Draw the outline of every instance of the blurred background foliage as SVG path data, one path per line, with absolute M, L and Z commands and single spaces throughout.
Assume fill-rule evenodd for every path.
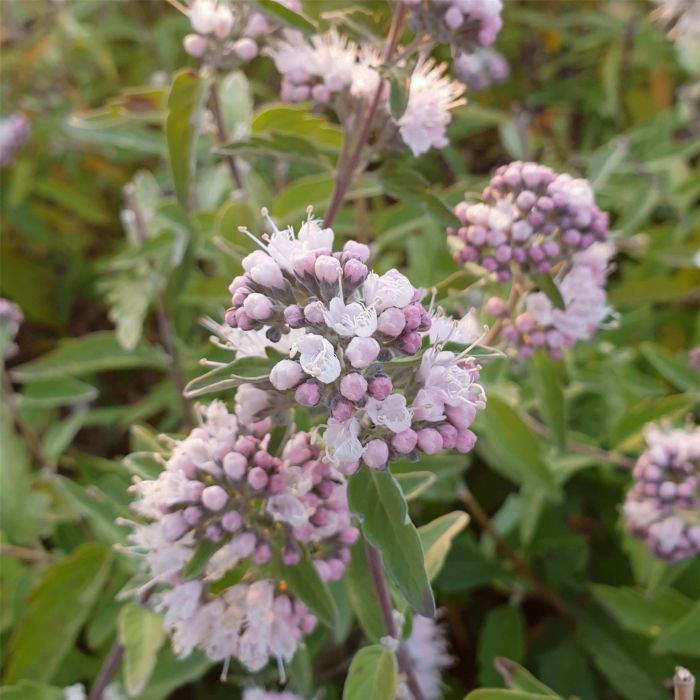
M 179 663 L 159 637 L 146 647 L 140 634 L 150 614 L 115 598 L 133 572 L 133 561 L 111 547 L 126 540 L 114 519 L 127 516 L 129 478 L 148 469 L 126 453 L 159 450 L 158 433 L 177 431 L 189 408 L 178 397 L 183 382 L 200 374 L 200 357 L 219 359 L 199 321 L 204 314 L 219 320 L 227 304 L 227 287 L 250 245 L 236 227 L 260 228 L 259 208 L 267 205 L 280 224 L 298 224 L 310 203 L 322 214 L 330 198 L 343 133 L 326 115 L 277 103 L 278 78 L 268 57 L 258 57 L 242 72 L 220 76 L 224 119 L 242 168 L 248 197 L 232 199 L 230 175 L 206 126 L 197 144 L 176 137 L 191 117 L 187 105 L 201 87 L 196 78 L 175 72 L 195 63 L 180 47 L 189 22 L 165 2 L 97 0 L 6 0 L 2 1 L 2 115 L 21 110 L 31 119 L 32 138 L 2 175 L 1 294 L 20 304 L 26 318 L 17 338 L 19 353 L 8 361 L 1 427 L 0 578 L 4 698 L 61 698 L 60 687 L 93 681 L 119 627 L 132 662 L 146 658 L 141 699 L 237 697 L 235 687 L 218 683 L 218 672 L 197 654 Z M 479 685 L 498 686 L 522 672 L 497 657 L 521 663 L 561 697 L 656 700 L 677 662 L 700 671 L 700 560 L 666 566 L 625 533 L 618 510 L 630 481 L 629 466 L 643 448 L 642 427 L 651 420 L 681 421 L 698 410 L 699 374 L 688 353 L 700 344 L 698 248 L 700 244 L 700 117 L 697 56 L 683 55 L 649 19 L 650 4 L 634 0 L 565 2 L 509 0 L 497 46 L 512 67 L 508 81 L 477 94 L 453 113 L 450 146 L 416 159 L 403 152 L 388 153 L 357 180 L 335 224 L 337 234 L 372 242 L 374 269 L 402 268 L 416 285 L 437 286 L 439 300 L 451 312 L 464 313 L 477 301 L 445 246 L 446 208 L 468 191 L 480 191 L 494 167 L 514 159 L 533 160 L 591 179 L 600 208 L 609 211 L 619 255 L 608 289 L 619 323 L 568 354 L 563 364 L 492 361 L 483 374 L 490 405 L 478 423 L 479 444 L 470 459 L 444 455 L 419 466 L 435 475 L 410 511 L 417 526 L 466 505 L 455 496 L 465 483 L 489 516 L 497 537 L 489 536 L 472 507 L 471 524 L 454 538 L 435 585 L 457 662 L 447 675 L 445 698 L 458 698 Z M 343 631 L 317 630 L 289 673 L 300 692 L 338 698 L 345 669 L 337 662 L 357 647 L 352 598 L 340 587 L 334 592 L 347 621 Z M 351 33 L 386 32 L 388 11 L 383 3 L 312 0 L 304 8 L 313 19 L 331 14 Z M 183 197 L 182 162 L 195 147 L 198 165 L 192 198 Z M 308 685 L 312 664 L 321 685 Z

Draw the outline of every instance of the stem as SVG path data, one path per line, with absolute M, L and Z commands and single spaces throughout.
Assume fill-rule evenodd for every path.
M 695 679 L 691 672 L 683 667 L 677 666 L 673 680 L 674 686 L 674 700 L 693 700 L 694 694 Z
M 367 111 L 349 159 L 339 167 L 333 194 L 324 222 L 324 227 L 331 227 L 337 215 L 345 195 L 349 188 L 356 169 L 359 163 L 363 148 L 369 135 L 375 115 L 381 101 L 385 86 L 384 80 L 380 79 L 374 96 Z M 384 62 L 388 63 L 393 55 L 397 45 L 406 11 L 406 7 L 402 2 L 398 2 L 395 7 L 384 55 Z
M 393 615 L 393 608 L 383 572 L 381 558 L 378 550 L 366 540 L 366 550 L 370 572 L 379 604 L 381 609 L 385 627 L 388 635 L 395 639 L 399 639 Z M 402 646 L 397 651 L 397 656 L 399 667 L 406 677 L 406 681 L 414 700 L 424 700 L 424 697 L 407 654 Z
M 471 491 L 462 485 L 458 490 L 458 497 L 466 506 L 485 534 L 491 538 L 500 554 L 512 563 L 514 569 L 531 583 L 538 594 L 560 613 L 564 615 L 568 614 L 565 604 L 553 590 L 544 582 L 537 577 L 526 562 L 514 551 L 495 529 L 488 515 Z
M 219 94 L 219 84 L 216 75 L 214 75 L 211 84 L 209 102 L 210 109 L 215 120 L 217 141 L 222 145 L 226 144 L 228 139 L 222 113 L 221 104 Z M 229 154 L 224 154 L 223 157 L 229 169 L 232 178 L 238 190 L 244 189 L 244 184 L 242 179 L 234 156 Z
M 167 3 L 183 14 L 187 15 L 188 13 L 188 8 L 186 7 L 177 0 L 166 0 Z
M 173 340 L 174 334 L 171 321 L 163 295 L 162 290 L 157 290 L 154 301 L 154 309 L 160 343 L 170 357 L 169 374 L 176 387 L 183 412 L 183 419 L 188 422 L 193 418 L 191 406 L 184 394 L 186 383 L 179 352 Z M 147 239 L 147 229 L 136 200 L 132 187 L 128 185 L 125 191 L 126 206 L 131 210 L 134 216 L 134 227 L 140 243 L 144 243 Z M 149 259 L 148 264 L 152 274 L 156 273 L 154 262 Z

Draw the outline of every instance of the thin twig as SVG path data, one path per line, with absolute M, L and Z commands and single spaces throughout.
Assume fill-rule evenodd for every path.
M 394 639 L 399 639 L 393 615 L 393 608 L 383 572 L 381 558 L 378 550 L 366 541 L 367 556 L 370 572 L 382 613 L 385 628 L 388 635 Z M 414 672 L 412 665 L 404 648 L 400 646 L 396 653 L 400 669 L 406 677 L 406 681 L 414 700 L 424 700 L 423 694 Z
M 6 556 L 25 561 L 37 563 L 43 563 L 51 561 L 52 558 L 50 553 L 42 549 L 36 549 L 4 543 L 0 545 L 0 556 Z
M 219 93 L 219 84 L 216 75 L 214 75 L 211 83 L 209 101 L 209 106 L 213 116 L 216 128 L 216 133 L 218 144 L 225 145 L 228 141 L 228 136 L 224 122 Z M 230 154 L 224 154 L 223 157 L 229 169 L 232 178 L 238 191 L 244 189 L 244 184 L 242 179 L 234 156 Z
M 362 154 L 362 150 L 368 137 L 385 88 L 384 80 L 380 80 L 371 103 L 367 111 L 349 159 L 338 171 L 334 192 L 325 217 L 324 226 L 328 227 L 332 226 L 351 183 Z M 395 7 L 384 55 L 384 63 L 388 63 L 393 55 L 400 36 L 406 9 L 402 2 L 397 2 Z
M 187 15 L 188 11 L 187 7 L 186 7 L 177 0 L 165 0 L 166 2 L 183 14 Z
M 691 672 L 683 667 L 677 666 L 675 672 L 673 681 L 674 683 L 674 700 L 694 700 L 694 693 L 695 679 Z
M 509 560 L 516 571 L 530 582 L 537 593 L 562 615 L 568 615 L 566 606 L 559 596 L 543 581 L 536 576 L 529 566 L 508 544 L 494 527 L 488 515 L 479 502 L 469 489 L 463 485 L 458 488 L 458 496 L 468 509 L 485 534 L 491 538 L 501 556 Z
M 171 321 L 163 295 L 162 290 L 157 290 L 154 301 L 154 309 L 160 343 L 170 358 L 169 371 L 172 380 L 176 387 L 183 412 L 183 419 L 187 422 L 191 422 L 193 418 L 192 407 L 185 395 L 186 380 L 183 370 L 179 351 L 173 339 L 174 335 Z M 127 186 L 125 190 L 126 205 L 134 215 L 134 229 L 141 244 L 145 243 L 148 237 L 147 229 L 133 191 L 133 187 Z M 154 263 L 149 258 L 148 263 L 151 273 L 155 274 L 156 270 Z

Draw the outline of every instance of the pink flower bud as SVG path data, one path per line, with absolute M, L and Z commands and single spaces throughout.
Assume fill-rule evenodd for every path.
M 388 460 L 389 454 L 389 450 L 385 441 L 380 439 L 374 439 L 367 443 L 363 458 L 364 462 L 372 469 L 379 469 L 385 466 Z
M 249 271 L 249 273 L 254 282 L 264 287 L 282 289 L 285 287 L 285 281 L 280 266 L 269 256 L 263 255 Z
M 256 544 L 256 538 L 254 534 L 249 532 L 245 532 L 233 538 L 230 545 L 231 551 L 234 555 L 241 559 L 247 558 L 254 551 Z
M 534 327 L 535 321 L 531 313 L 525 312 L 517 316 L 515 320 L 515 326 L 517 330 L 521 333 L 527 333 L 531 331 Z
M 398 452 L 402 454 L 409 454 L 416 446 L 418 438 L 417 432 L 410 428 L 394 435 L 391 441 L 392 447 Z
M 284 549 L 281 557 L 284 564 L 288 566 L 293 566 L 298 565 L 301 560 L 301 556 L 298 551 L 289 549 Z
M 275 389 L 279 391 L 285 391 L 294 388 L 301 382 L 304 377 L 304 373 L 299 363 L 292 360 L 285 359 L 277 363 L 272 369 L 270 373 L 270 381 Z
M 397 337 L 404 329 L 406 325 L 406 319 L 403 311 L 395 307 L 390 307 L 381 313 L 378 319 L 377 326 L 377 330 L 386 335 L 393 337 Z
M 228 501 L 228 496 L 225 490 L 221 486 L 215 485 L 206 487 L 203 491 L 201 499 L 204 506 L 211 511 L 220 511 Z
M 334 257 L 327 255 L 321 255 L 316 259 L 314 269 L 316 277 L 320 280 L 330 284 L 335 284 L 338 280 L 340 275 L 341 269 L 339 261 Z
M 430 455 L 437 453 L 443 449 L 443 438 L 438 430 L 431 428 L 424 428 L 417 432 L 417 439 L 418 445 L 423 452 Z
M 268 476 L 264 469 L 260 467 L 255 467 L 248 472 L 247 481 L 250 487 L 255 490 L 263 489 L 267 484 L 268 480 Z
M 292 328 L 297 329 L 302 327 L 304 322 L 304 311 L 300 305 L 293 304 L 286 307 L 283 312 L 286 323 Z
M 465 454 L 472 450 L 476 442 L 476 435 L 471 430 L 465 429 L 467 430 L 460 430 L 458 434 L 457 441 L 455 447 L 460 453 Z
M 252 330 L 255 324 L 251 318 L 243 308 L 238 308 L 235 313 L 236 326 L 242 330 Z
M 296 389 L 295 395 L 295 399 L 301 406 L 310 407 L 316 406 L 320 400 L 320 390 L 317 384 L 313 382 L 305 382 Z
M 454 31 L 463 25 L 464 17 L 460 11 L 459 8 L 453 5 L 449 7 L 449 8 L 443 17 L 444 21 L 448 28 Z
M 196 58 L 201 58 L 206 53 L 208 46 L 208 40 L 203 36 L 193 33 L 185 36 L 183 42 L 183 48 L 187 54 Z
M 448 423 L 443 423 L 437 428 L 443 440 L 443 449 L 454 449 L 456 445 L 458 436 L 458 430 L 452 425 Z
M 184 517 L 179 513 L 172 513 L 163 517 L 163 535 L 166 540 L 172 542 L 177 540 L 189 529 L 189 525 Z
M 242 523 L 242 519 L 240 515 L 237 511 L 229 511 L 222 517 L 221 522 L 222 527 L 228 532 L 235 532 L 241 527 Z
M 351 418 L 355 412 L 355 407 L 351 402 L 345 399 L 340 399 L 333 408 L 332 413 L 332 417 L 337 420 L 343 422 Z
M 295 257 L 293 264 L 293 269 L 295 274 L 300 277 L 304 277 L 306 275 L 314 275 L 315 270 L 315 266 L 317 255 L 313 252 L 309 251 Z
M 404 335 L 400 340 L 399 345 L 402 351 L 410 355 L 416 354 L 421 347 L 422 343 L 422 339 L 418 332 L 412 331 Z
M 391 380 L 385 376 L 380 376 L 371 380 L 368 385 L 369 395 L 373 398 L 382 401 L 388 397 L 393 392 L 393 386 Z
M 354 284 L 358 284 L 366 279 L 368 272 L 367 266 L 362 262 L 356 259 L 350 259 L 345 264 L 343 268 L 343 274 L 345 278 L 349 280 Z
M 222 39 L 228 37 L 233 27 L 234 19 L 230 8 L 225 5 L 218 5 L 214 14 L 213 31 L 217 38 Z
M 304 316 L 308 322 L 317 325 L 324 323 L 325 306 L 319 301 L 311 302 L 304 307 Z
M 188 525 L 193 526 L 197 524 L 201 519 L 203 514 L 202 510 L 198 507 L 194 506 L 188 506 L 183 512 L 183 516 Z
M 340 384 L 340 392 L 345 398 L 356 402 L 363 398 L 367 392 L 368 384 L 364 377 L 358 373 L 353 372 L 342 377 Z
M 241 60 L 246 62 L 251 60 L 257 56 L 258 52 L 258 48 L 256 42 L 250 38 L 244 37 L 233 43 L 233 51 Z
M 470 427 L 476 416 L 476 407 L 470 403 L 464 403 L 455 407 L 447 406 L 445 412 L 449 420 L 456 428 L 461 430 Z
M 250 318 L 257 320 L 267 320 L 272 314 L 273 306 L 271 300 L 265 295 L 258 293 L 250 293 L 245 299 L 243 306 L 244 309 Z
M 370 338 L 354 337 L 350 342 L 346 348 L 345 355 L 352 367 L 359 369 L 366 368 L 375 361 L 380 351 L 380 347 L 376 340 Z
M 257 546 L 253 554 L 252 558 L 254 563 L 258 565 L 262 565 L 266 563 L 270 560 L 271 556 L 271 550 L 270 546 L 266 543 L 262 543 Z
M 221 540 L 223 535 L 221 528 L 214 524 L 210 524 L 206 529 L 204 534 L 205 538 L 213 542 L 217 542 Z
M 369 259 L 370 254 L 370 250 L 368 246 L 352 240 L 345 242 L 343 249 L 343 258 L 349 258 L 356 259 L 364 263 Z
M 416 304 L 412 304 L 403 308 L 403 312 L 406 323 L 406 328 L 409 330 L 415 330 L 421 323 L 420 305 Z
M 328 581 L 337 581 L 341 579 L 345 569 L 345 564 L 341 560 L 337 559 L 331 559 L 328 563 L 329 570 L 328 575 Z
M 485 309 L 486 313 L 495 317 L 499 317 L 503 315 L 506 311 L 506 304 L 501 298 L 497 297 L 492 297 L 488 299 L 485 305 Z

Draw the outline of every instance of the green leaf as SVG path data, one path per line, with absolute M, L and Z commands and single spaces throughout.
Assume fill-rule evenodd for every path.
M 425 568 L 431 581 L 438 575 L 449 552 L 453 538 L 464 529 L 469 521 L 469 517 L 465 512 L 455 511 L 437 518 L 430 523 L 419 528 L 418 531 L 425 556 Z
M 307 645 L 303 641 L 298 647 L 294 656 L 290 662 L 286 664 L 286 669 L 291 689 L 303 697 L 313 697 L 313 673 L 312 658 Z
M 45 684 L 32 681 L 21 680 L 18 684 L 0 688 L 0 700 L 64 700 L 64 689 L 50 686 Z
M 312 141 L 308 138 L 296 135 L 269 132 L 263 136 L 250 136 L 244 141 L 233 142 L 217 149 L 217 153 L 228 155 L 287 157 L 329 167 L 330 164 Z
M 397 121 L 404 113 L 408 104 L 410 83 L 410 77 L 405 70 L 399 68 L 391 71 L 390 82 L 390 95 L 389 104 L 392 117 Z
M 682 394 L 660 397 L 634 403 L 613 425 L 610 434 L 610 442 L 615 449 L 622 450 L 630 450 L 641 446 L 643 442 L 643 430 L 647 423 L 655 422 L 662 418 L 674 419 L 679 418 L 692 409 L 696 402 L 693 396 Z
M 110 221 L 111 215 L 100 202 L 69 181 L 47 178 L 34 183 L 33 191 L 74 214 L 80 219 L 93 224 L 105 224 Z
M 540 681 L 526 669 L 518 663 L 504 657 L 497 657 L 494 661 L 494 666 L 503 679 L 509 689 L 537 693 L 541 693 L 552 696 L 558 697 L 556 693 L 544 683 Z
M 350 510 L 361 517 L 363 533 L 370 543 L 380 550 L 385 567 L 396 587 L 415 611 L 427 617 L 433 617 L 435 613 L 435 604 L 424 562 L 424 555 L 418 532 L 410 519 L 406 502 L 398 483 L 388 470 L 378 471 L 364 466 L 349 478 L 348 499 Z
M 191 183 L 196 167 L 196 148 L 200 127 L 201 108 L 206 90 L 206 85 L 200 76 L 189 70 L 183 70 L 175 75 L 168 99 L 168 109 L 165 127 L 165 134 L 172 177 L 178 199 L 185 209 L 190 210 L 192 203 Z
M 132 351 L 126 351 L 119 344 L 114 333 L 107 331 L 103 331 L 65 340 L 54 350 L 33 361 L 21 365 L 13 369 L 12 376 L 16 381 L 25 383 L 68 376 L 79 376 L 101 371 L 140 368 L 159 368 L 164 370 L 169 359 L 160 349 L 141 344 Z
M 416 498 L 430 487 L 437 479 L 435 473 L 426 471 L 415 471 L 417 472 L 400 473 L 394 475 L 402 490 L 407 501 L 410 501 Z
M 377 599 L 367 559 L 364 540 L 361 538 L 352 546 L 351 557 L 344 576 L 350 602 L 365 635 L 370 642 L 378 642 L 386 634 L 381 607 Z
M 530 273 L 532 278 L 542 292 L 546 295 L 550 302 L 557 308 L 563 310 L 567 307 L 558 287 L 550 275 Z
M 189 399 L 238 387 L 241 383 L 253 383 L 265 381 L 269 378 L 270 371 L 278 360 L 270 358 L 246 357 L 235 361 L 223 367 L 218 367 L 189 382 L 185 388 L 184 395 Z
M 691 606 L 691 601 L 672 589 L 667 589 L 655 597 L 649 597 L 631 588 L 593 584 L 592 590 L 595 597 L 604 607 L 608 609 L 623 626 L 632 631 L 651 636 L 657 636 L 688 612 Z
M 534 355 L 531 362 L 533 383 L 538 400 L 539 409 L 550 430 L 554 442 L 560 451 L 564 451 L 566 443 L 566 406 L 563 392 L 564 374 L 563 363 L 551 360 L 544 351 L 540 349 Z
M 161 650 L 154 670 L 145 688 L 139 696 L 137 700 L 164 700 L 172 696 L 173 691 L 198 679 L 212 666 L 212 662 L 202 653 L 196 649 L 191 655 L 184 659 L 177 658 L 170 649 L 170 645 L 166 644 Z
M 290 589 L 311 611 L 322 623 L 333 629 L 338 619 L 338 612 L 333 598 L 326 584 L 320 577 L 315 567 L 306 554 L 297 565 L 288 566 L 282 562 L 279 551 L 275 551 L 268 566 L 276 579 L 286 582 Z
M 124 657 L 124 675 L 126 688 L 130 696 L 136 696 L 144 689 L 155 667 L 158 652 L 165 639 L 165 633 L 162 618 L 147 608 L 135 603 L 128 603 L 121 609 L 118 620 L 119 639 L 125 648 Z
M 681 391 L 700 391 L 700 373 L 695 369 L 691 369 L 687 361 L 683 361 L 674 357 L 664 349 L 651 343 L 641 343 L 640 349 L 643 356 L 660 374 Z
M 388 700 L 395 697 L 398 678 L 398 671 L 396 658 L 394 653 L 381 645 L 372 645 L 359 650 L 353 658 L 343 690 L 342 700 Z
M 249 4 L 256 9 L 273 20 L 279 22 L 284 25 L 310 35 L 317 34 L 318 30 L 314 23 L 301 13 L 293 11 L 280 2 L 273 0 L 248 0 Z
M 494 662 L 497 657 L 505 657 L 519 662 L 523 658 L 524 648 L 524 635 L 525 625 L 522 613 L 516 606 L 505 605 L 492 609 L 486 616 L 479 637 L 477 658 L 479 665 L 479 682 L 483 685 L 499 685 L 500 678 L 494 667 Z
M 668 652 L 688 656 L 700 657 L 700 601 L 688 613 L 663 632 L 654 645 L 654 652 L 659 653 Z
M 53 678 L 61 663 L 72 647 L 103 586 L 112 563 L 112 555 L 108 548 L 99 544 L 84 544 L 69 556 L 55 563 L 43 572 L 32 592 L 22 619 L 10 640 L 8 658 L 4 679 L 7 684 L 22 679 L 28 679 L 48 682 Z M 52 631 L 51 644 L 47 643 L 47 631 Z
M 516 690 L 494 689 L 481 689 L 470 692 L 463 700 L 557 700 L 559 696 L 552 694 L 547 694 L 533 693 Z
M 488 460 L 495 469 L 501 470 L 521 484 L 529 484 L 538 489 L 551 500 L 559 497 L 554 477 L 541 453 L 540 440 L 518 415 L 517 411 L 496 395 L 490 394 L 487 409 L 481 412 L 476 422 L 488 440 L 488 446 L 493 458 Z
M 219 90 L 222 116 L 227 134 L 235 136 L 249 133 L 253 112 L 253 99 L 249 82 L 245 74 L 239 69 L 228 74 L 222 78 Z
M 82 381 L 69 377 L 57 377 L 55 378 L 34 382 L 28 385 L 22 395 L 22 402 L 32 406 L 53 407 L 62 406 L 77 403 L 90 402 L 98 396 L 98 389 Z

